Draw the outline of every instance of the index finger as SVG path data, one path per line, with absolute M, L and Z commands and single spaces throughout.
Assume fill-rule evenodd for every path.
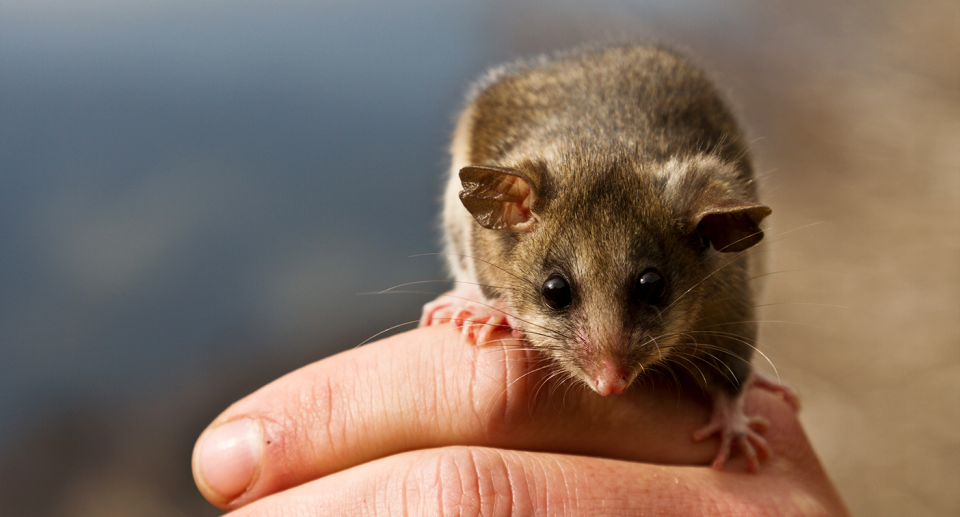
M 707 420 L 708 410 L 699 392 L 681 392 L 669 384 L 640 383 L 620 396 L 602 398 L 571 384 L 559 382 L 526 344 L 501 333 L 494 342 L 481 346 L 466 345 L 447 325 L 418 329 L 319 361 L 284 376 L 230 407 L 203 433 L 194 451 L 193 466 L 198 486 L 210 501 L 223 508 L 235 508 L 264 496 L 349 467 L 405 451 L 452 445 L 471 445 L 589 455 L 660 463 L 707 464 L 718 448 L 715 441 L 694 442 L 691 434 Z

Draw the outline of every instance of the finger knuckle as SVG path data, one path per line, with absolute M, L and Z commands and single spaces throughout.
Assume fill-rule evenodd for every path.
M 514 477 L 502 455 L 495 451 L 466 447 L 451 447 L 438 450 L 413 470 L 406 483 L 407 487 L 417 487 L 416 504 L 409 508 L 416 514 L 454 515 L 467 517 L 476 516 L 505 516 L 520 515 L 516 510 L 516 497 L 518 492 L 514 487 Z
M 310 448 L 310 454 L 314 457 L 326 457 L 335 459 L 339 451 L 348 449 L 347 438 L 351 435 L 345 431 L 358 423 L 352 421 L 350 407 L 341 402 L 345 400 L 349 401 L 351 397 L 345 397 L 341 394 L 346 388 L 337 379 L 330 376 L 325 376 L 318 379 L 311 379 L 303 383 L 297 393 L 298 399 L 297 419 L 302 423 L 299 430 L 301 447 Z
M 528 421 L 532 410 L 529 394 L 528 360 L 518 357 L 519 354 L 504 350 L 503 353 L 488 351 L 479 355 L 476 363 L 470 390 L 472 409 L 477 425 L 484 430 L 487 435 L 496 436 L 511 436 Z

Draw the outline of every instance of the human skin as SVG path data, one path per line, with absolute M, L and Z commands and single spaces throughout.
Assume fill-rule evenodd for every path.
M 199 489 L 210 502 L 236 516 L 375 515 L 846 515 L 846 510 L 820 464 L 791 406 L 775 394 L 756 388 L 746 394 L 746 413 L 761 415 L 770 422 L 765 434 L 772 452 L 756 474 L 745 473 L 745 460 L 735 453 L 722 472 L 708 467 L 719 446 L 719 438 L 693 441 L 692 434 L 709 420 L 709 400 L 698 390 L 669 375 L 651 376 L 620 395 L 601 397 L 587 389 L 556 381 L 538 355 L 504 331 L 482 346 L 467 345 L 448 324 L 408 332 L 327 358 L 288 374 L 229 407 L 203 432 L 193 452 L 193 473 Z

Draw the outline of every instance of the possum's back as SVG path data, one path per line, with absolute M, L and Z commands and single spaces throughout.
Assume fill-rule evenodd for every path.
M 559 147 L 592 147 L 600 152 L 631 153 L 646 161 L 665 162 L 674 157 L 684 157 L 700 153 L 716 153 L 726 161 L 738 164 L 747 177 L 751 170 L 745 159 L 746 149 L 736 123 L 712 85 L 700 70 L 678 55 L 663 48 L 646 46 L 616 46 L 592 50 L 582 49 L 507 65 L 493 70 L 476 85 L 472 93 L 471 164 L 493 163 L 517 147 L 536 146 L 541 149 L 552 144 Z

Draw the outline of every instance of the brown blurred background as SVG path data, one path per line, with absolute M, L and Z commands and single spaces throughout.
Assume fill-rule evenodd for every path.
M 440 275 L 438 263 L 406 257 L 437 250 L 433 223 L 451 120 L 468 80 L 499 61 L 610 37 L 645 37 L 672 43 L 705 65 L 742 114 L 773 215 L 765 243 L 771 256 L 763 311 L 762 346 L 783 378 L 797 385 L 805 400 L 801 417 L 827 469 L 854 515 L 960 515 L 960 3 L 953 1 L 725 1 L 494 2 L 463 8 L 439 2 L 293 2 L 277 7 L 179 2 L 43 1 L 0 4 L 0 398 L 0 514 L 7 516 L 92 516 L 217 515 L 192 487 L 189 454 L 197 434 L 226 405 L 286 371 L 356 344 L 382 328 L 415 318 L 424 299 L 359 297 L 354 294 Z

